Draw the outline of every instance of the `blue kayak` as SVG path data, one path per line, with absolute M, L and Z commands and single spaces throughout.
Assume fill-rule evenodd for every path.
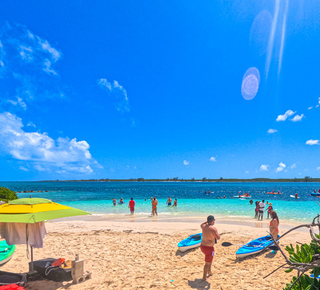
M 261 252 L 273 244 L 273 241 L 270 235 L 262 237 L 261 237 L 254 240 L 242 246 L 236 253 L 237 258 L 243 258 L 248 256 L 251 255 L 257 254 Z M 280 238 L 279 234 L 278 236 L 278 240 Z
M 200 246 L 202 239 L 202 233 L 197 233 L 199 234 L 191 235 L 187 238 L 179 242 L 178 245 L 180 251 L 183 252 Z

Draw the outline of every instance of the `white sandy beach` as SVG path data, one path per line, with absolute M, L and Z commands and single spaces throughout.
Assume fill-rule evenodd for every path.
M 204 221 L 206 217 L 172 219 L 164 219 L 160 217 L 148 218 L 136 218 L 125 215 L 116 217 L 106 216 L 92 216 L 81 219 L 67 219 L 46 223 L 48 234 L 45 239 L 43 249 L 35 249 L 34 254 L 35 260 L 49 257 L 73 259 L 77 253 L 85 262 L 85 269 L 92 272 L 92 279 L 76 285 L 69 282 L 55 282 L 46 280 L 30 282 L 29 290 L 79 289 L 225 289 L 272 289 L 282 289 L 291 279 L 292 274 L 287 274 L 281 269 L 267 279 L 263 279 L 264 276 L 285 262 L 280 252 L 273 256 L 269 250 L 260 255 L 240 261 L 236 260 L 235 253 L 239 246 L 222 247 L 221 243 L 226 241 L 237 244 L 243 244 L 253 239 L 267 234 L 268 221 L 259 222 L 253 221 L 241 223 L 227 220 L 216 220 L 216 226 L 221 235 L 221 239 L 217 245 L 213 266 L 214 275 L 205 282 L 201 281 L 204 262 L 204 256 L 199 248 L 185 253 L 178 252 L 177 243 L 191 234 L 200 232 L 200 223 Z M 2 267 L 2 271 L 21 272 L 28 272 L 28 259 L 26 255 L 26 245 L 19 245 L 11 261 Z M 307 231 L 297 231 L 287 235 L 281 241 L 282 246 L 297 242 L 310 242 L 310 237 Z M 291 226 L 288 222 L 280 228 L 280 234 Z

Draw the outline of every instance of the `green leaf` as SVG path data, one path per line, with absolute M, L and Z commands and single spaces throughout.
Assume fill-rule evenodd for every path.
M 289 269 L 285 270 L 286 273 L 288 273 L 292 272 L 293 269 Z

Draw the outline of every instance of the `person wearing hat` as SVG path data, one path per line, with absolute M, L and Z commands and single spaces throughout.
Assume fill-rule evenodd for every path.
M 273 211 L 272 203 L 270 201 L 268 208 L 265 210 L 268 211 L 267 214 L 267 219 L 268 219 L 270 215 L 271 218 L 271 211 Z
M 214 245 L 220 238 L 218 231 L 214 226 L 215 220 L 214 216 L 210 215 L 207 217 L 207 221 L 201 224 L 202 234 L 202 239 L 200 248 L 201 250 L 205 255 L 205 262 L 203 276 L 203 280 L 206 281 L 207 279 L 207 275 L 212 275 L 211 266 L 212 266 L 212 262 L 214 255 Z

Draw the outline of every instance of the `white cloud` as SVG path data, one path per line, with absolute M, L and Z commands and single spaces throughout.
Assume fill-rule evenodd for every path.
M 320 170 L 320 167 L 317 167 L 316 170 Z
M 297 167 L 296 164 L 296 163 L 293 164 L 289 167 L 292 169 L 293 169 Z
M 245 171 L 246 174 L 249 174 L 249 171 Z
M 17 48 L 19 49 L 21 58 L 26 61 L 32 61 L 33 59 L 33 49 L 29 46 L 21 45 Z
M 216 158 L 215 157 L 211 157 L 210 160 L 212 162 L 216 162 Z
M 278 116 L 276 120 L 277 121 L 284 121 L 289 117 L 296 113 L 296 112 L 291 111 L 293 110 L 289 110 L 285 112 L 286 113 L 282 115 L 278 115 Z
M 260 171 L 268 171 L 269 165 L 262 164 L 260 167 Z
M 183 162 L 184 165 L 188 165 L 189 163 L 189 161 L 185 160 Z
M 52 68 L 51 70 L 51 61 L 49 59 L 45 59 L 44 64 L 44 69 L 43 69 L 46 73 L 54 75 L 57 75 L 56 70 L 55 72 Z
M 27 167 L 21 166 L 20 165 L 19 169 L 27 172 L 30 170 L 26 168 Z
M 269 129 L 267 132 L 267 133 L 272 134 L 278 132 L 278 130 L 274 129 Z
M 307 110 L 311 110 L 313 107 L 313 106 L 311 106 L 307 108 L 309 109 Z
M 123 113 L 124 112 L 129 112 L 130 110 L 129 102 L 127 94 L 127 92 L 115 79 L 112 84 L 106 80 L 108 79 L 101 79 L 99 80 L 98 81 L 98 85 L 103 89 L 110 93 L 119 101 L 116 105 L 117 110 Z
M 311 140 L 307 140 L 306 143 L 308 145 L 319 145 L 319 140 L 309 139 Z
M 47 133 L 33 132 L 25 132 L 23 129 L 23 124 L 20 118 L 8 112 L 0 113 L 0 149 L 11 156 L 15 159 L 21 160 L 26 162 L 31 161 L 34 165 L 35 169 L 43 171 L 53 169 L 59 169 L 67 172 L 90 173 L 94 170 L 89 165 L 93 164 L 91 155 L 89 151 L 90 145 L 85 141 L 77 141 L 76 138 L 70 140 L 69 138 L 58 138 L 56 141 L 49 137 Z
M 0 78 L 5 78 L 13 83 L 15 86 L 4 86 L 0 87 L 0 95 L 13 95 L 23 99 L 24 103 L 28 104 L 31 100 L 35 100 L 39 98 L 53 98 L 64 95 L 60 86 L 60 82 L 57 78 L 58 74 L 54 66 L 57 61 L 61 58 L 62 54 L 46 40 L 30 32 L 25 26 L 13 23 L 13 24 L 6 23 L 5 25 L 0 27 Z
M 299 115 L 301 116 L 297 115 L 293 117 L 295 118 L 290 119 L 291 121 L 296 122 L 301 121 L 304 116 L 304 114 Z
M 36 127 L 36 125 L 32 122 L 30 122 L 26 125 L 32 127 Z
M 51 46 L 47 40 L 41 39 L 41 38 L 37 36 L 38 43 L 39 43 L 41 47 L 43 52 L 47 52 L 51 57 L 54 61 L 56 61 L 61 57 L 61 53 L 56 49 Z M 34 36 L 33 38 L 30 39 L 34 39 Z M 29 33 L 31 32 L 29 31 L 28 31 Z
M 277 166 L 276 172 L 284 171 L 283 170 L 287 167 L 286 166 L 284 163 L 280 162 L 278 168 Z
M 21 106 L 22 109 L 26 110 L 27 106 L 25 102 L 24 102 L 22 98 L 19 97 L 18 96 L 16 101 L 12 100 L 7 100 L 7 102 L 13 104 L 11 105 L 17 106 L 17 105 Z

